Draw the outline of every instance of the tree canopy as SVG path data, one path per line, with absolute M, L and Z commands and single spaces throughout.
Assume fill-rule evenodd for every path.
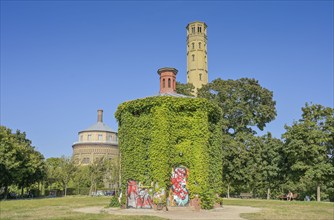
M 178 82 L 176 82 L 176 91 L 177 93 L 189 96 L 193 96 L 193 94 L 195 87 L 194 88 L 193 84 L 188 84 L 190 83 L 185 84 Z
M 32 184 L 43 180 L 46 175 L 46 169 L 43 155 L 39 152 L 31 145 L 31 141 L 26 138 L 25 132 L 21 133 L 18 129 L 16 133 L 12 133 L 11 129 L 7 128 L 4 126 L 0 126 L 0 187 L 4 187 L 5 191 L 5 199 L 8 192 L 8 187 L 11 185 L 15 185 L 22 188 L 22 194 L 23 192 L 23 188 L 32 185 Z
M 198 97 L 202 97 L 211 100 L 217 104 L 222 110 L 226 125 L 224 132 L 225 133 L 235 134 L 242 131 L 245 132 L 256 132 L 251 128 L 255 126 L 261 130 L 263 130 L 267 123 L 275 119 L 276 115 L 275 102 L 273 99 L 273 93 L 267 89 L 262 87 L 256 79 L 243 78 L 236 80 L 223 80 L 218 78 L 198 90 Z
M 281 136 L 285 139 L 285 144 L 283 149 L 285 169 L 289 182 L 288 187 L 311 193 L 312 189 L 313 188 L 317 187 L 317 197 L 320 202 L 320 187 L 325 185 L 326 181 L 328 183 L 330 179 L 334 179 L 334 163 L 333 165 L 334 139 L 333 137 L 334 133 L 334 109 L 315 104 L 313 105 L 306 104 L 302 109 L 302 117 L 299 121 L 294 122 L 292 126 L 285 126 L 286 132 Z

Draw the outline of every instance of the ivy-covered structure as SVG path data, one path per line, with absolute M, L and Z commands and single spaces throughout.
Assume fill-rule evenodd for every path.
M 160 77 L 160 95 L 126 102 L 119 105 L 115 115 L 119 125 L 119 144 L 121 160 L 121 174 L 122 194 L 126 195 L 130 192 L 129 187 L 129 181 L 135 180 L 145 186 L 156 186 L 154 190 L 161 189 L 171 205 L 173 201 L 172 195 L 178 183 L 173 183 L 186 178 L 186 184 L 179 184 L 180 188 L 174 192 L 183 199 L 187 197 L 191 200 L 196 197 L 200 198 L 202 208 L 213 208 L 215 195 L 220 192 L 222 176 L 221 127 L 221 109 L 206 99 L 189 97 L 176 94 L 174 82 L 177 70 L 173 68 L 163 68 L 158 70 Z M 127 196 L 123 196 L 122 204 L 127 204 Z M 178 205 L 188 205 L 181 201 Z

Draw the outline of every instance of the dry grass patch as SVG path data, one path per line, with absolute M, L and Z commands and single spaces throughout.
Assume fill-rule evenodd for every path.
M 241 214 L 241 217 L 251 220 L 267 219 L 274 220 L 307 220 L 311 219 L 324 220 L 334 220 L 334 203 L 320 202 L 313 202 L 291 201 L 293 202 L 286 201 L 270 200 L 236 199 L 224 199 L 224 205 L 233 205 L 248 206 L 262 208 L 262 211 L 257 213 L 247 213 Z

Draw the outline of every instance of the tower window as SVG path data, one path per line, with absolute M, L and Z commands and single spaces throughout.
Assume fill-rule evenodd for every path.
M 165 88 L 165 79 L 163 79 L 163 88 Z
M 82 164 L 83 163 L 84 164 L 88 164 L 90 162 L 90 158 L 83 158 Z
M 200 72 L 199 77 L 199 79 L 202 80 L 202 74 Z
M 201 42 L 199 42 L 199 47 L 201 50 Z
M 88 141 L 91 140 L 91 134 L 88 134 L 87 139 Z
M 192 27 L 192 33 L 195 33 L 195 27 Z
M 111 134 L 108 134 L 107 136 L 107 140 L 110 141 L 112 140 L 112 138 Z
M 192 43 L 192 49 L 195 49 L 195 45 L 196 44 Z
M 195 55 L 193 53 L 192 57 L 192 61 L 195 61 Z
M 198 28 L 198 32 L 201 33 L 202 28 L 199 26 Z
M 80 135 L 80 141 L 83 141 L 83 135 Z
M 171 86 L 171 81 L 169 77 L 168 82 L 168 88 L 172 87 Z
M 98 134 L 98 140 L 101 141 L 102 139 L 102 134 Z

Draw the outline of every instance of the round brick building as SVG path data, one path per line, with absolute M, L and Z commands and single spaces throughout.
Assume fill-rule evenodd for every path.
M 82 131 L 78 132 L 78 142 L 75 142 L 72 147 L 73 149 L 73 157 L 78 163 L 82 165 L 86 165 L 91 163 L 98 158 L 105 157 L 109 159 L 112 159 L 119 156 L 118 139 L 117 132 L 112 131 L 110 127 L 103 122 L 103 110 L 98 110 L 98 118 L 97 123 Z

